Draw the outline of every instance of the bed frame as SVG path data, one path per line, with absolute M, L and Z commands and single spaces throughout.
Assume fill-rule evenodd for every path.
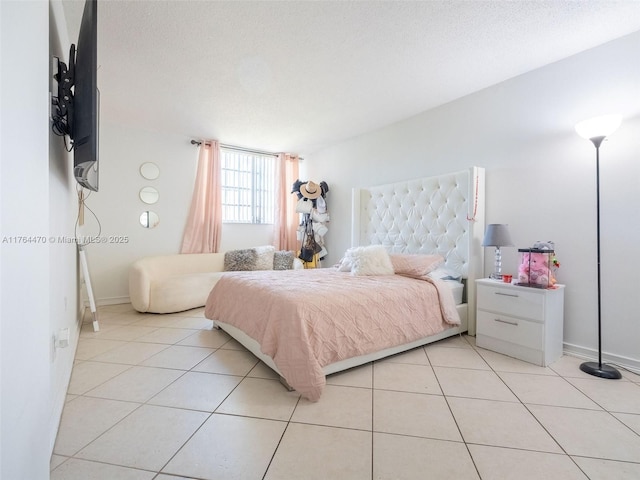
M 327 365 L 323 370 L 326 375 L 345 370 L 465 332 L 475 336 L 475 299 L 475 280 L 483 276 L 484 255 L 481 245 L 484 232 L 484 168 L 472 167 L 467 170 L 436 176 L 353 190 L 352 215 L 352 246 L 378 244 L 384 245 L 390 253 L 404 253 L 441 254 L 446 260 L 445 265 L 461 273 L 465 283 L 464 303 L 458 306 L 461 321 L 461 325 L 410 343 Z M 236 327 L 216 320 L 213 324 L 220 327 L 276 372 L 282 377 L 271 357 L 262 353 L 258 343 Z

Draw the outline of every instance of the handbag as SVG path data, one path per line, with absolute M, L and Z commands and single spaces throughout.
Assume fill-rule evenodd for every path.
M 313 209 L 311 213 L 312 221 L 320 223 L 324 223 L 329 221 L 329 215 L 327 212 L 323 213 L 320 213 L 318 209 Z
M 313 250 L 303 246 L 300 253 L 299 258 L 304 262 L 312 262 L 315 254 Z
M 301 247 L 299 258 L 305 262 L 312 262 L 315 254 L 320 252 L 323 248 L 316 241 L 312 222 L 308 215 L 305 215 L 305 230 Z
M 307 214 L 311 213 L 311 212 L 313 208 L 313 203 L 312 201 L 305 198 L 300 198 L 302 199 L 299 199 L 296 205 L 296 212 L 298 213 Z

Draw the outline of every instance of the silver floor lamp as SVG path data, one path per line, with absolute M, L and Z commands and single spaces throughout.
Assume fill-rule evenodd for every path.
M 610 379 L 620 379 L 621 375 L 619 371 L 613 367 L 602 363 L 601 328 L 601 289 L 600 234 L 600 200 L 599 177 L 599 149 L 601 144 L 605 138 L 616 130 L 621 125 L 621 117 L 617 115 L 605 115 L 580 122 L 575 127 L 578 134 L 584 138 L 590 140 L 594 145 L 596 149 L 596 179 L 597 207 L 596 211 L 597 227 L 597 294 L 598 342 L 598 362 L 585 362 L 580 365 L 580 369 L 584 372 L 598 377 Z

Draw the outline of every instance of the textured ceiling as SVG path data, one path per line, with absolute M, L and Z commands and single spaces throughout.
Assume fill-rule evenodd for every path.
M 403 119 L 640 29 L 640 1 L 540 1 L 293 1 L 116 1 L 100 0 L 98 7 L 98 60 L 102 118 L 147 129 L 199 138 L 216 138 L 225 143 L 268 150 L 308 153 L 323 147 Z M 77 39 L 83 1 L 63 0 L 71 42 Z

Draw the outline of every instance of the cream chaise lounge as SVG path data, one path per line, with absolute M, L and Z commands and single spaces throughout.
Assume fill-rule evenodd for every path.
M 174 313 L 204 306 L 210 292 L 225 270 L 249 270 L 272 269 L 276 261 L 276 268 L 282 269 L 282 261 L 285 255 L 289 261 L 289 268 L 303 268 L 302 262 L 293 256 L 293 252 L 275 252 L 275 247 L 270 246 L 220 253 L 194 254 L 179 254 L 145 257 L 133 263 L 129 273 L 129 294 L 132 305 L 137 311 L 145 313 Z M 253 254 L 254 263 L 247 263 L 247 252 Z

